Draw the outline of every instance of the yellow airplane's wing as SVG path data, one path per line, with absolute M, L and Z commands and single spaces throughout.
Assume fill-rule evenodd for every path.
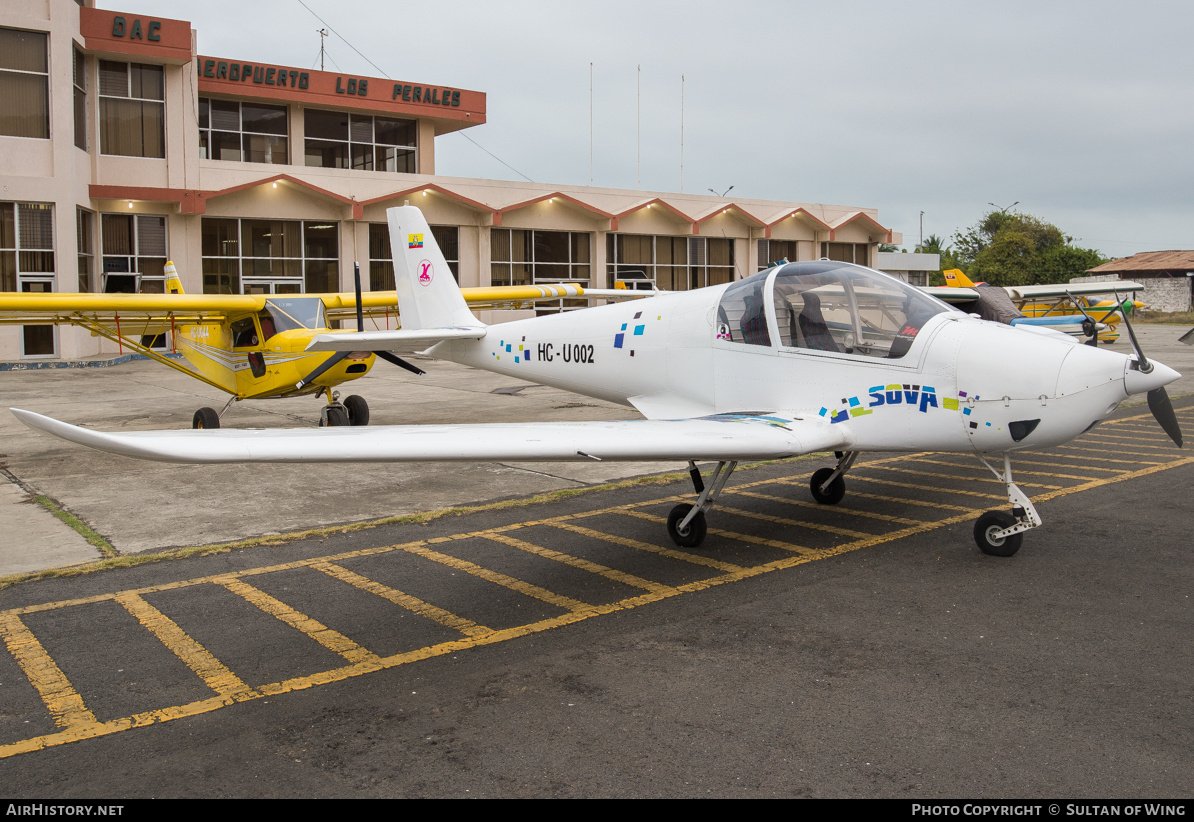
M 562 283 L 547 285 L 501 286 L 461 288 L 461 292 L 470 308 L 474 310 L 532 308 L 537 303 L 545 301 L 582 298 L 586 290 L 578 284 Z M 361 301 L 364 315 L 370 317 L 393 316 L 397 315 L 397 294 L 395 290 L 363 292 Z M 326 305 L 329 320 L 343 320 L 355 317 L 356 307 L 354 292 L 343 292 L 304 296 L 319 296 Z
M 168 325 L 172 322 L 206 322 L 221 321 L 230 314 L 255 313 L 264 308 L 266 297 L 245 295 L 126 294 L 54 293 L 0 293 L 0 324 L 34 325 L 41 324 L 100 324 L 111 326 L 124 319 L 141 324 L 147 322 Z

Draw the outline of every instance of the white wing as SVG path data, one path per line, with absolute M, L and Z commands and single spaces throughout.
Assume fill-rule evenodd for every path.
M 193 463 L 269 462 L 523 461 L 577 461 L 592 459 L 617 461 L 684 460 L 745 460 L 778 459 L 824 450 L 842 450 L 846 441 L 845 425 L 831 425 L 817 416 L 806 419 L 766 415 L 724 415 L 684 420 L 635 420 L 631 421 L 350 427 L 295 429 L 147 431 L 115 434 L 88 430 L 24 410 L 10 409 L 26 425 L 76 443 L 112 453 L 159 461 Z

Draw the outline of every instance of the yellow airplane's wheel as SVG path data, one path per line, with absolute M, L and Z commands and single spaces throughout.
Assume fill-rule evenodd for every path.
M 220 426 L 220 420 L 216 411 L 209 407 L 202 407 L 197 410 L 193 417 L 193 429 L 218 429 Z
M 347 412 L 349 421 L 352 426 L 363 426 L 368 425 L 370 417 L 370 413 L 368 405 L 365 399 L 358 395 L 351 395 L 344 400 L 343 404 Z
M 349 415 L 342 407 L 332 406 L 327 409 L 326 414 L 327 426 L 346 426 L 350 425 Z

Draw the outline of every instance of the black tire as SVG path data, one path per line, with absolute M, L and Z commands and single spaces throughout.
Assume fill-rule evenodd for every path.
M 332 406 L 327 409 L 326 416 L 326 425 L 329 427 L 349 426 L 350 422 L 348 414 L 342 407 Z
M 197 410 L 193 417 L 193 429 L 216 429 L 220 428 L 220 420 L 216 411 L 209 407 L 202 407 Z
M 345 399 L 343 404 L 348 416 L 349 421 L 352 426 L 364 426 L 368 425 L 370 418 L 370 413 L 368 405 L 365 399 L 358 395 L 351 395 Z
M 993 533 L 1013 525 L 1017 522 L 1016 518 L 1004 511 L 994 510 L 983 513 L 976 522 L 974 532 L 975 541 L 982 552 L 989 555 L 1003 557 L 1013 556 L 1021 547 L 1023 534 L 1019 533 L 1008 536 L 998 540 L 992 537 Z
M 838 476 L 823 494 L 820 489 L 822 484 L 832 475 L 835 469 L 827 468 L 822 468 L 813 473 L 810 483 L 810 490 L 813 497 L 818 503 L 826 505 L 835 505 L 843 499 L 845 494 L 845 488 L 844 477 Z
M 707 533 L 707 526 L 704 513 L 699 510 L 682 534 L 678 529 L 679 524 L 694 506 L 690 504 L 679 504 L 674 507 L 668 516 L 667 527 L 668 533 L 674 543 L 681 547 L 690 548 L 699 546 L 704 540 Z

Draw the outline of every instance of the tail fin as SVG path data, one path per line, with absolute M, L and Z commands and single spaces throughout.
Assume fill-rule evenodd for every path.
M 185 294 L 176 268 L 172 261 L 167 261 L 164 268 L 164 272 L 166 276 L 165 290 L 167 294 Z
M 943 271 L 947 286 L 956 287 L 973 287 L 975 284 L 959 269 L 952 269 Z
M 470 311 L 421 211 L 412 205 L 387 209 L 396 287 L 402 328 L 409 331 L 425 329 L 456 327 L 475 328 L 484 326 Z

